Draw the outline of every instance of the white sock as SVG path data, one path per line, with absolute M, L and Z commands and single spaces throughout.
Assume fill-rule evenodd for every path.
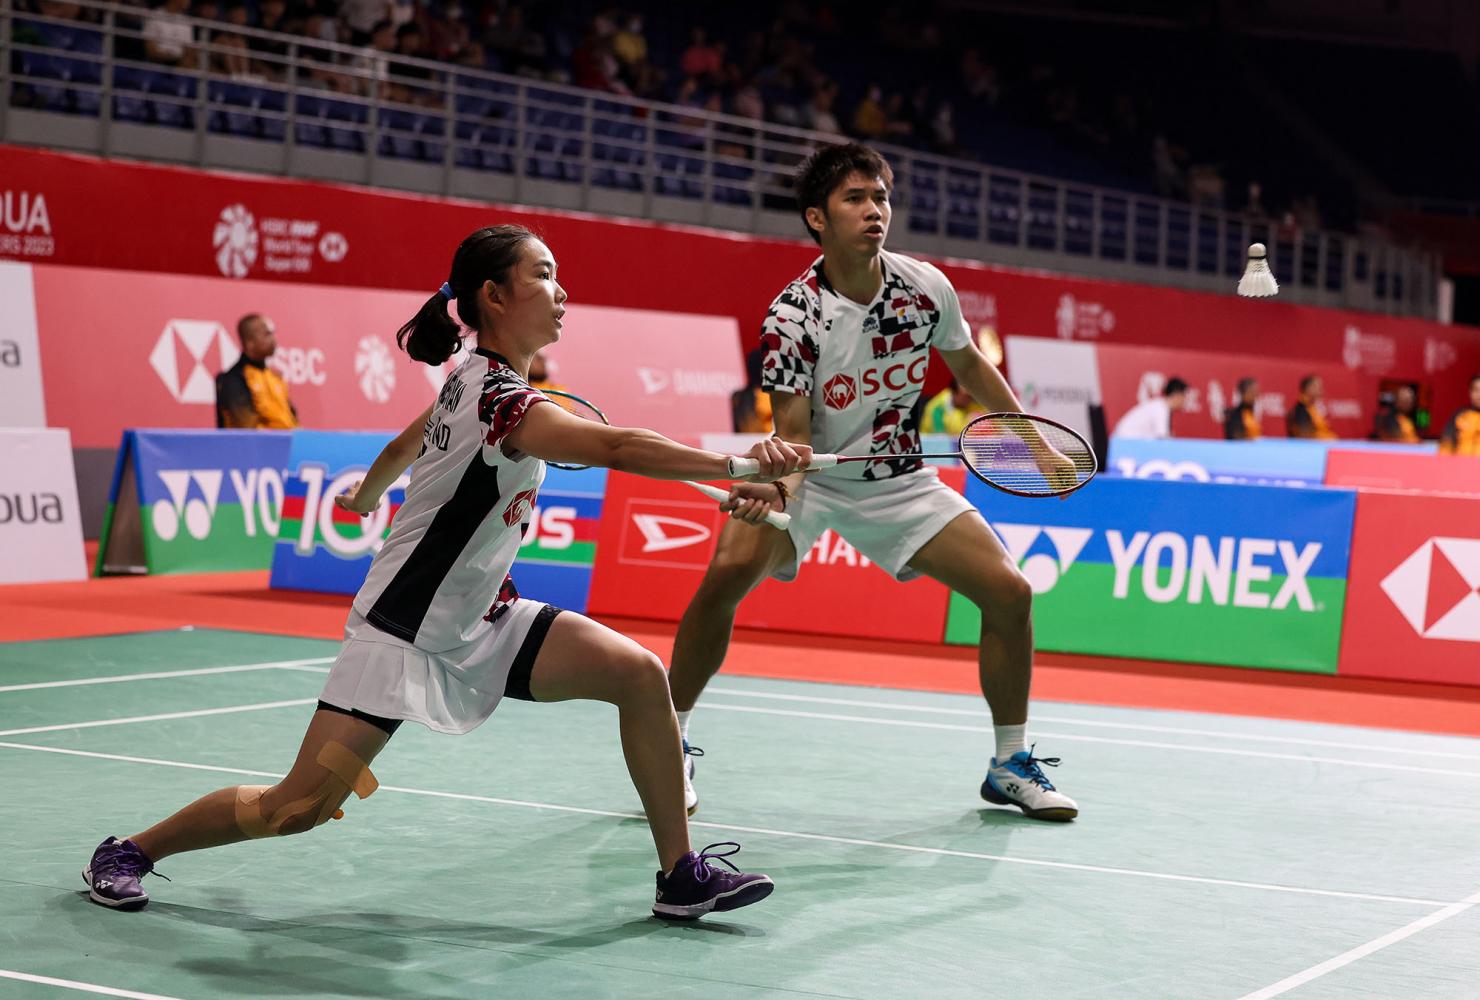
M 995 758 L 998 763 L 1004 762 L 1017 753 L 1027 749 L 1026 738 L 1027 725 L 1025 724 L 1009 726 L 998 725 L 994 726 L 996 742 L 996 753 Z
M 681 739 L 686 741 L 688 737 L 689 724 L 693 709 L 686 711 L 677 711 L 676 713 L 680 730 Z

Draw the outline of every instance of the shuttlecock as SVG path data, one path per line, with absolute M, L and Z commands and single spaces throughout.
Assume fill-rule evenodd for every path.
M 1237 287 L 1238 295 L 1248 297 L 1267 297 L 1278 294 L 1278 284 L 1268 265 L 1265 244 L 1255 243 L 1249 246 L 1246 269 Z

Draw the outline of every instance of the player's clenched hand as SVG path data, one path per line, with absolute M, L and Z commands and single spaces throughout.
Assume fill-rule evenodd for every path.
M 769 437 L 757 442 L 747 453 L 746 457 L 757 461 L 760 467 L 758 473 L 746 478 L 751 482 L 762 483 L 770 482 L 806 467 L 811 462 L 812 450 L 809 446 L 789 443 L 775 437 Z
M 335 496 L 334 501 L 337 506 L 347 511 L 358 514 L 363 517 L 374 511 L 379 504 L 379 497 L 371 498 L 367 496 L 362 498 L 359 493 L 363 482 L 356 480 L 345 493 Z
M 732 518 L 752 524 L 761 524 L 772 510 L 778 512 L 784 510 L 785 504 L 780 491 L 775 484 L 749 483 L 741 483 L 733 486 L 728 496 L 720 505 L 720 509 L 730 514 Z

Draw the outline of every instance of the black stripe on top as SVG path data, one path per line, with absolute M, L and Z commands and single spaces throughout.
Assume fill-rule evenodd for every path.
M 474 455 L 452 495 L 438 510 L 426 532 L 366 616 L 367 621 L 379 629 L 413 644 L 438 589 L 478 529 L 500 499 L 496 467 L 485 462 L 480 449 Z

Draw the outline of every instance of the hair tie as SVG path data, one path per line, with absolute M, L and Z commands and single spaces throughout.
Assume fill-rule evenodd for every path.
M 454 299 L 456 297 L 449 283 L 444 282 L 439 289 L 440 293 L 445 299 L 450 300 Z

